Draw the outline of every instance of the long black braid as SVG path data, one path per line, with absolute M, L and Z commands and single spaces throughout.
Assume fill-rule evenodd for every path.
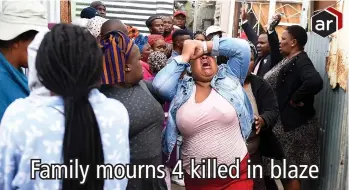
M 64 102 L 65 129 L 62 152 L 64 164 L 69 165 L 71 159 L 79 159 L 79 164 L 86 166 L 90 165 L 85 184 L 80 185 L 79 180 L 73 180 L 63 179 L 63 190 L 77 190 L 81 189 L 88 190 L 102 190 L 104 185 L 104 180 L 97 180 L 96 175 L 96 165 L 103 164 L 104 160 L 102 142 L 98 124 L 92 107 L 88 99 L 88 95 L 91 89 L 98 87 L 100 83 L 102 70 L 102 53 L 96 42 L 95 38 L 87 31 L 80 27 L 66 24 L 59 24 L 54 26 L 52 30 L 44 38 L 37 53 L 36 66 L 39 79 L 45 87 L 55 94 L 63 97 Z

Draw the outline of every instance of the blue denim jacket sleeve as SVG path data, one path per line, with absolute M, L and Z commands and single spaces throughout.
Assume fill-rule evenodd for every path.
M 188 63 L 186 63 L 182 62 L 181 56 L 178 56 L 174 58 L 161 70 L 157 74 L 153 81 L 152 85 L 153 85 L 154 89 L 159 96 L 163 99 L 167 101 L 172 101 L 172 100 L 176 93 L 179 80 L 180 77 L 183 71 L 188 67 Z
M 215 37 L 213 40 L 213 44 L 212 55 L 215 56 L 219 56 L 219 55 L 228 57 L 229 59 L 227 63 L 228 66 L 230 70 L 229 72 L 234 76 L 239 79 L 239 80 L 242 86 L 246 78 L 249 66 L 251 53 L 249 45 L 247 41 L 242 39 L 236 38 L 231 38 L 227 37 L 221 38 Z

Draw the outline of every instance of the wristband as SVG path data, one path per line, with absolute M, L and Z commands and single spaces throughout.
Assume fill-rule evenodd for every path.
M 203 48 L 204 54 L 207 54 L 208 53 L 207 42 L 205 41 L 201 42 L 203 43 Z

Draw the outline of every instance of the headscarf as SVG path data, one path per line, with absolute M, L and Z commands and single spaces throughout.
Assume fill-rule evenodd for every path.
M 139 35 L 140 34 L 137 28 L 135 28 L 131 26 L 127 25 L 128 33 L 128 37 L 132 39 L 136 39 Z
M 129 58 L 132 48 L 135 42 L 132 40 L 125 34 L 120 31 L 112 31 L 105 35 L 101 41 L 102 50 L 104 55 L 103 61 L 103 65 L 102 84 L 114 84 L 121 83 L 125 82 L 125 66 L 128 58 Z
M 161 69 L 165 67 L 168 59 L 167 60 L 167 56 L 164 53 L 159 51 L 151 52 L 148 58 L 148 63 L 153 74 L 156 73 L 158 73 Z
M 141 53 L 142 53 L 144 45 L 148 43 L 147 41 L 148 41 L 147 37 L 143 36 L 139 31 L 137 28 L 127 25 L 128 33 L 128 37 L 133 40 L 134 40 L 134 43 L 138 46 Z
M 164 40 L 164 37 L 162 35 L 152 34 L 153 35 L 149 35 L 148 38 L 148 42 L 150 46 L 151 46 L 156 43 L 156 41 L 160 40 Z
M 97 16 L 89 20 L 86 26 L 86 27 L 95 38 L 97 38 L 100 34 L 102 25 L 109 19 L 102 18 L 104 17 Z

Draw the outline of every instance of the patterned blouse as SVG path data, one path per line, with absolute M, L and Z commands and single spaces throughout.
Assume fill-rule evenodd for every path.
M 289 60 L 285 58 L 281 62 L 276 65 L 269 71 L 265 74 L 263 78 L 270 84 L 274 91 L 275 93 L 276 91 L 276 89 L 278 77 L 279 74 L 281 69 L 288 63 L 293 59 Z
M 41 101 L 38 102 L 35 96 L 30 96 L 27 98 L 17 100 L 8 107 L 1 122 L 0 131 L 0 190 L 22 189 L 29 190 L 56 190 L 61 189 L 61 180 L 48 180 L 40 179 L 39 172 L 35 172 L 36 179 L 31 179 L 31 159 L 41 159 L 41 163 L 45 163 L 49 164 L 54 163 L 62 164 L 62 141 L 64 134 L 64 118 L 63 114 L 64 107 L 62 98 L 57 96 L 40 96 Z M 117 164 L 128 164 L 130 159 L 129 152 L 129 142 L 128 138 L 129 132 L 129 118 L 127 110 L 121 103 L 116 100 L 107 98 L 97 90 L 95 89 L 90 92 L 89 99 L 95 113 L 98 124 L 100 129 L 104 152 L 105 164 L 109 163 L 113 166 Z M 125 189 L 128 181 L 127 179 L 118 180 L 105 180 L 104 190 Z

